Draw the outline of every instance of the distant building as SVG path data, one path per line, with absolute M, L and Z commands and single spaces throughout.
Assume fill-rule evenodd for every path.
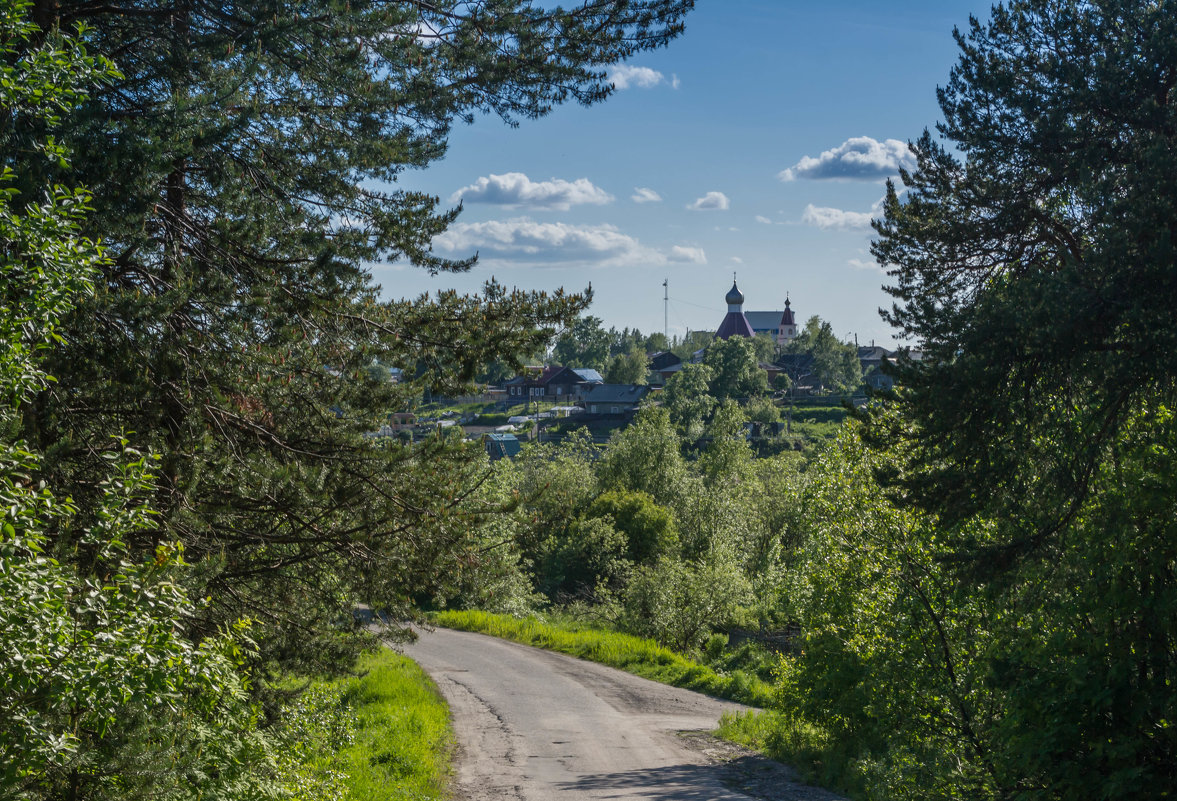
M 755 333 L 742 308 L 745 297 L 733 279 L 733 286 L 724 297 L 727 304 L 727 313 L 716 332 L 716 338 L 726 340 L 734 336 L 752 337 Z
M 610 415 L 623 415 L 633 412 L 651 389 L 644 385 L 620 384 L 595 384 L 584 387 L 583 396 L 586 411 L 591 414 Z
M 716 333 L 717 338 L 726 340 L 732 336 L 743 336 L 750 337 L 760 333 L 768 336 L 780 347 L 797 337 L 797 327 L 794 313 L 791 308 L 790 299 L 786 298 L 784 310 L 743 312 L 742 308 L 745 298 L 733 279 L 733 285 L 725 297 L 728 307 L 728 312 Z
M 512 458 L 520 452 L 521 444 L 512 433 L 490 433 L 484 436 L 484 445 L 491 462 L 504 458 Z

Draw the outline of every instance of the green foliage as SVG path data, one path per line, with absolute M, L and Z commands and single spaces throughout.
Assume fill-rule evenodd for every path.
M 770 700 L 771 688 L 752 675 L 722 675 L 713 670 L 650 640 L 619 633 L 576 626 L 559 625 L 532 617 L 520 619 L 471 611 L 465 612 L 446 611 L 432 614 L 430 619 L 439 625 L 466 631 L 474 631 L 563 653 L 618 668 L 652 680 L 755 706 L 765 706 Z
M 687 466 L 681 454 L 679 437 L 666 409 L 658 407 L 648 407 L 640 410 L 630 426 L 617 432 L 610 440 L 598 467 L 601 485 L 606 488 L 621 488 L 648 493 L 660 505 L 673 507 L 683 491 L 687 475 Z
M 687 363 L 668 379 L 661 396 L 663 406 L 668 412 L 671 419 L 688 440 L 694 441 L 702 436 L 704 427 L 716 407 L 717 401 L 711 394 L 711 385 L 715 376 L 715 371 L 705 364 Z
M 610 358 L 604 377 L 607 383 L 630 384 L 645 384 L 649 369 L 649 362 L 645 350 L 639 347 L 634 346 L 629 349 L 615 355 Z
M 627 558 L 628 546 L 625 534 L 616 529 L 608 518 L 585 518 L 581 517 L 571 522 L 560 535 L 553 535 L 545 543 L 543 559 L 538 566 L 539 589 L 551 598 L 588 597 L 599 587 L 617 586 L 628 573 L 630 563 Z
M 643 492 L 630 492 L 623 490 L 611 490 L 603 493 L 593 501 L 588 510 L 589 517 L 606 517 L 625 537 L 627 544 L 627 558 L 631 561 L 640 564 L 653 561 L 664 555 L 672 555 L 678 552 L 678 535 L 672 514 L 667 509 L 656 504 L 651 496 Z
M 43 359 L 62 344 L 61 323 L 89 289 L 102 255 L 91 241 L 77 235 L 90 196 L 55 184 L 43 190 L 6 165 L 0 179 L 0 276 L 5 290 L 0 320 L 0 660 L 0 796 L 7 798 L 74 798 L 177 797 L 180 793 L 249 799 L 273 795 L 265 740 L 259 734 L 239 666 L 250 646 L 245 622 L 193 641 L 186 632 L 196 608 L 183 584 L 191 575 L 180 544 L 159 534 L 156 516 L 145 500 L 153 491 L 153 459 L 134 450 L 124 437 L 103 444 L 90 507 L 86 510 L 39 476 L 45 458 L 15 437 L 23 409 L 54 380 L 44 372 Z M 25 142 L 42 162 L 29 170 L 68 169 L 68 154 L 51 133 L 84 97 L 89 83 L 116 77 L 108 62 L 88 55 L 77 37 L 41 34 L 27 19 L 28 4 L 8 2 L 0 11 L 0 45 L 6 58 L 0 69 L 0 106 L 9 125 L 3 132 L 9 145 L 16 130 L 38 130 L 41 138 Z M 62 548 L 54 535 L 69 530 L 73 548 Z M 131 547 L 135 539 L 152 543 L 149 549 Z
M 745 407 L 744 411 L 749 421 L 757 422 L 768 425 L 781 422 L 780 411 L 773 400 L 767 397 L 758 397 L 750 400 Z
M 523 355 L 543 352 L 553 336 L 587 306 L 586 296 L 509 291 L 492 281 L 480 292 L 382 302 L 368 265 L 398 260 L 432 272 L 469 270 L 474 254 L 441 255 L 431 243 L 459 213 L 427 195 L 397 186 L 402 171 L 424 167 L 444 155 L 451 126 L 487 112 L 513 123 L 542 116 L 561 102 L 597 103 L 611 94 L 606 67 L 676 38 L 690 4 L 684 0 L 587 3 L 557 12 L 528 2 L 354 3 L 287 6 L 248 2 L 233 7 L 147 3 L 133 10 L 66 0 L 38 5 L 38 23 L 46 37 L 73 19 L 87 20 L 89 49 L 116 59 L 121 75 L 94 91 L 78 113 L 62 119 L 58 139 L 86 151 L 72 166 L 42 165 L 35 145 L 46 138 L 42 121 L 3 127 L 4 154 L 22 188 L 81 183 L 95 192 L 83 233 L 104 242 L 113 258 L 100 267 L 95 290 L 61 325 L 66 342 L 50 355 L 55 383 L 22 409 L 21 425 L 34 449 L 45 453 L 40 476 L 74 498 L 84 519 L 94 513 L 111 431 L 135 431 L 139 445 L 160 455 L 156 504 L 163 539 L 183 541 L 195 594 L 210 600 L 196 611 L 190 637 L 214 634 L 245 614 L 257 617 L 258 666 L 307 663 L 347 665 L 366 637 L 334 626 L 340 610 L 360 599 L 394 611 L 453 592 L 458 562 L 478 546 L 472 537 L 487 509 L 471 493 L 486 474 L 478 447 L 431 436 L 412 444 L 364 437 L 428 389 L 456 394 L 496 361 L 516 370 Z M 410 379 L 401 385 L 366 379 L 372 361 L 400 367 Z M 152 552 L 152 536 L 127 543 L 136 556 Z M 71 550 L 73 531 L 53 531 L 56 547 Z M 17 43 L 13 63 L 35 48 Z
M 557 339 L 552 354 L 552 360 L 558 364 L 578 368 L 584 367 L 604 371 L 610 355 L 610 336 L 602 327 L 602 319 L 591 315 L 577 318 Z
M 732 398 L 745 399 L 768 394 L 767 374 L 759 367 L 760 357 L 757 342 L 745 337 L 732 337 L 728 339 L 713 342 L 708 346 L 704 356 L 704 364 L 711 368 L 714 374 L 710 383 L 710 394 L 719 400 Z
M 813 374 L 825 389 L 845 394 L 854 391 L 862 382 L 861 365 L 857 356 L 857 349 L 852 343 L 839 341 L 833 332 L 831 325 L 814 315 L 807 322 L 803 330 L 784 347 L 787 353 L 808 354 L 813 357 Z
M 688 653 L 696 651 L 713 631 L 745 622 L 746 608 L 752 600 L 751 587 L 732 554 L 717 549 L 698 562 L 686 562 L 676 558 L 664 558 L 651 566 L 638 569 L 626 589 L 620 626 L 636 634 L 649 637 L 678 651 Z

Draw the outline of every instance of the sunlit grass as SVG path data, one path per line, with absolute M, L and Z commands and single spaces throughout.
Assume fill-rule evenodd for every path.
M 430 619 L 438 625 L 456 629 L 478 632 L 563 653 L 618 668 L 655 681 L 758 707 L 766 705 L 771 699 L 771 687 L 754 675 L 738 670 L 723 674 L 647 639 L 619 633 L 574 626 L 555 625 L 532 617 L 520 619 L 477 611 L 448 610 L 431 614 Z
M 317 801 L 328 798 L 356 801 L 440 801 L 445 798 L 451 739 L 448 709 L 429 679 L 412 661 L 387 649 L 364 655 L 357 665 L 357 677 L 314 681 L 287 710 L 286 734 L 290 744 L 280 759 L 284 782 L 296 801 Z

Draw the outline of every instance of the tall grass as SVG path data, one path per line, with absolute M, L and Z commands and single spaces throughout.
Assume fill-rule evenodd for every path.
M 409 659 L 386 649 L 363 656 L 357 665 L 357 677 L 331 680 L 315 680 L 286 711 L 285 738 L 288 744 L 279 761 L 283 782 L 297 801 L 317 801 L 326 797 L 354 801 L 440 801 L 448 797 L 446 792 L 451 736 L 447 707 L 426 675 Z
M 723 674 L 647 639 L 619 633 L 572 626 L 558 626 L 530 617 L 521 619 L 478 611 L 447 610 L 430 614 L 430 619 L 438 625 L 455 629 L 478 632 L 566 654 L 618 668 L 655 681 L 758 707 L 766 706 L 772 698 L 771 687 L 753 674 L 740 670 Z

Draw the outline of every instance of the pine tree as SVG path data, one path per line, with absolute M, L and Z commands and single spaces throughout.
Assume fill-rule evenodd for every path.
M 59 381 L 24 409 L 24 433 L 46 449 L 45 474 L 89 507 L 112 429 L 137 432 L 161 457 L 158 536 L 180 539 L 204 572 L 200 592 L 211 599 L 194 637 L 245 615 L 266 624 L 266 656 L 293 661 L 331 657 L 335 640 L 327 624 L 357 598 L 394 609 L 433 594 L 468 541 L 474 509 L 468 495 L 483 476 L 473 448 L 443 437 L 406 447 L 365 437 L 422 388 L 459 390 L 485 365 L 536 350 L 585 306 L 584 296 L 510 292 L 492 282 L 480 297 L 445 293 L 411 302 L 382 302 L 365 264 L 396 259 L 433 272 L 468 270 L 474 259 L 442 260 L 429 244 L 456 216 L 433 197 L 396 188 L 399 174 L 442 157 L 451 125 L 486 112 L 511 123 L 544 115 L 561 102 L 597 103 L 611 92 L 603 67 L 678 36 L 691 0 L 592 0 L 569 9 L 535 7 L 529 2 L 250 2 L 228 6 L 182 1 L 131 6 L 38 0 L 33 15 L 44 32 L 82 22 L 92 27 L 91 48 L 115 61 L 123 77 L 92 96 L 64 134 L 80 155 L 70 176 L 93 188 L 96 206 L 85 233 L 103 239 L 110 257 L 91 301 L 80 306 L 66 324 L 68 344 L 48 367 Z M 4 153 L 17 162 L 37 127 L 33 121 L 5 129 Z M 399 387 L 372 380 L 365 368 L 375 359 L 420 378 Z M 29 165 L 18 172 L 30 187 L 57 178 Z
M 927 133 L 913 145 L 919 168 L 903 178 L 906 195 L 890 186 L 874 252 L 896 281 L 890 290 L 898 301 L 886 318 L 923 348 L 923 362 L 906 364 L 898 378 L 907 389 L 900 400 L 919 421 L 914 462 L 922 466 L 907 485 L 922 501 L 956 520 L 983 509 L 1021 517 L 1027 525 L 1010 546 L 1010 556 L 1043 543 L 1073 519 L 1117 433 L 1140 407 L 1171 399 L 1177 368 L 1177 335 L 1172 300 L 1177 292 L 1177 202 L 1170 186 L 1177 169 L 1174 87 L 1177 82 L 1177 8 L 1170 2 L 1119 0 L 1092 3 L 1028 0 L 994 8 L 992 20 L 955 35 L 963 54 L 939 97 L 945 118 L 939 129 L 951 149 Z

